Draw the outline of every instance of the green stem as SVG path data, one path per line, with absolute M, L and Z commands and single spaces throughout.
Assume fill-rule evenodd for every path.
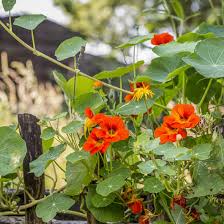
M 39 51 L 34 49 L 34 48 L 27 44 L 14 33 L 0 20 L 0 27 L 1 25 L 8 34 L 9 34 L 18 42 L 24 47 L 30 51 L 37 56 L 41 57 L 63 68 L 73 73 L 75 73 L 92 80 L 95 81 L 99 81 L 99 80 L 82 72 L 81 72 L 77 69 L 75 69 L 60 62 Z M 119 91 L 121 91 L 128 94 L 133 94 L 132 92 L 122 89 L 121 89 L 118 87 L 111 85 L 100 80 L 104 86 L 105 86 L 112 89 Z
M 34 35 L 34 31 L 32 29 L 31 31 L 31 35 L 32 41 L 33 49 L 36 50 L 35 39 Z
M 136 50 L 136 46 L 134 46 L 133 59 L 133 72 L 134 80 L 135 80 L 136 74 L 135 62 Z M 134 81 L 134 85 L 135 85 L 135 83 Z M 135 88 L 136 87 L 134 87 L 134 88 Z
M 215 7 L 212 0 L 209 0 L 210 7 L 212 8 L 213 12 L 215 12 Z M 219 18 L 217 16 L 216 19 L 217 25 L 220 25 L 219 20 Z
M 163 109 L 170 111 L 171 109 L 161 104 L 154 102 L 154 104 L 152 104 Z
M 55 165 L 63 172 L 65 173 L 66 171 L 55 161 L 54 160 Z
M 12 24 L 11 11 L 9 11 L 9 28 L 11 32 L 12 30 Z
M 220 7 L 222 7 L 221 11 L 222 19 L 222 23 L 224 26 L 224 0 L 221 0 L 222 6 Z
M 120 89 L 123 89 L 122 77 L 119 78 L 120 84 Z M 122 97 L 123 99 L 122 92 L 122 91 L 120 91 L 120 105 L 122 102 Z
M 186 103 L 185 93 L 186 91 L 186 75 L 184 71 L 182 74 L 182 99 L 183 103 Z
M 206 97 L 212 83 L 213 79 L 210 79 L 205 91 L 198 105 L 198 109 L 200 109 Z
M 177 32 L 175 23 L 172 16 L 170 11 L 169 6 L 166 0 L 163 0 L 164 7 L 167 11 L 168 15 L 170 18 L 171 23 L 173 30 L 177 37 Z

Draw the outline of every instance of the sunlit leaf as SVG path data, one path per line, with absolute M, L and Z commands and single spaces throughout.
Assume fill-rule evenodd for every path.
M 158 193 L 165 189 L 161 182 L 155 177 L 149 177 L 145 179 L 144 184 L 144 191 L 151 193 Z
M 48 140 L 54 138 L 54 137 L 56 133 L 56 132 L 52 127 L 48 127 L 46 128 L 42 131 L 41 138 L 45 140 Z
M 195 49 L 195 53 L 194 53 L 187 57 L 183 58 L 183 61 L 188 64 L 195 68 L 200 74 L 207 78 L 219 78 L 224 77 L 224 71 L 223 73 L 224 63 L 224 56 L 223 58 L 224 52 L 224 38 L 210 38 L 212 39 L 207 39 L 202 41 L 197 45 Z
M 15 19 L 14 23 L 13 24 L 17 26 L 21 27 L 28 30 L 33 30 L 45 20 L 46 20 L 46 16 L 45 16 L 41 14 L 34 14 L 32 15 L 27 15 L 21 16 Z
M 36 211 L 37 216 L 43 220 L 44 222 L 48 222 L 52 220 L 57 214 L 61 212 L 62 213 L 66 211 L 70 208 L 71 208 L 75 201 L 69 197 L 61 193 L 55 193 L 53 194 L 43 201 L 37 204 Z
M 0 127 L 0 146 L 1 144 L 0 151 L 0 176 L 4 176 L 11 173 L 15 172 L 16 168 L 18 168 L 22 163 L 26 153 L 26 146 L 24 141 L 14 129 L 4 126 L 6 127 Z
M 62 128 L 62 132 L 66 133 L 67 134 L 71 134 L 76 132 L 80 130 L 83 126 L 83 122 L 75 120 L 76 121 L 72 121 L 68 124 Z
M 16 0 L 2 0 L 2 4 L 5 11 L 11 11 L 15 4 L 16 4 Z
M 55 52 L 55 56 L 57 57 L 57 60 L 61 61 L 71 57 L 73 57 L 80 51 L 82 47 L 86 45 L 87 42 L 83 39 L 80 37 L 72 37 L 62 42 L 58 47 Z

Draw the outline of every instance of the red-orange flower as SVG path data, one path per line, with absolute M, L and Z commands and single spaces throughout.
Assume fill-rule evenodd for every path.
M 175 204 L 176 204 L 182 207 L 182 208 L 186 208 L 186 198 L 182 195 L 175 195 L 172 200 L 170 206 L 172 208 L 176 207 L 175 206 Z
M 153 38 L 151 39 L 151 43 L 154 45 L 159 45 L 168 43 L 174 40 L 174 37 L 168 33 L 166 32 L 159 34 L 155 34 Z
M 110 142 L 116 142 L 127 139 L 129 136 L 129 132 L 124 123 L 122 119 L 118 116 L 110 117 L 112 116 L 106 116 L 99 125 L 105 132 L 105 138 Z
M 124 98 L 125 102 L 127 103 L 131 101 L 133 97 L 133 95 L 131 94 L 127 94 Z
M 192 208 L 191 211 L 190 216 L 191 214 L 191 216 L 195 221 L 199 221 L 200 219 L 200 213 L 194 208 Z
M 91 119 L 94 115 L 94 114 L 90 107 L 87 107 L 85 110 L 85 116 Z
M 141 200 L 139 199 L 135 199 L 135 200 L 129 203 L 128 202 L 128 206 L 131 210 L 133 214 L 137 214 L 142 213 L 143 209 L 143 204 Z
M 98 152 L 104 153 L 106 151 L 110 144 L 105 138 L 105 131 L 101 129 L 97 128 L 94 128 L 87 139 L 88 140 L 84 143 L 83 147 L 85 151 L 89 151 L 92 155 Z
M 185 130 L 183 129 L 172 128 L 169 124 L 165 123 L 163 123 L 161 127 L 156 128 L 156 129 L 154 133 L 155 138 L 160 138 L 160 143 L 163 144 L 167 143 L 168 142 L 175 142 L 180 139 L 182 138 L 186 138 L 187 136 L 187 134 Z
M 95 81 L 93 84 L 94 89 L 95 88 L 99 88 L 103 86 L 103 83 L 100 81 Z
M 172 109 L 171 116 L 164 117 L 164 122 L 168 123 L 171 127 L 176 128 L 183 128 L 181 129 L 188 128 L 194 128 L 200 121 L 200 117 L 197 115 L 196 115 L 194 107 L 190 104 L 178 104 Z

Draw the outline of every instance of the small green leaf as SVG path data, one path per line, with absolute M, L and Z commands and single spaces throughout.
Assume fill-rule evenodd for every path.
M 190 55 L 190 56 L 183 58 L 183 61 L 189 65 L 190 65 L 196 69 L 200 74 L 207 78 L 220 78 L 224 77 L 223 69 L 224 65 L 224 56 L 223 58 L 224 50 L 224 38 L 211 38 L 202 41 L 198 43 L 195 49 L 195 53 Z
M 130 47 L 134 46 L 149 40 L 151 39 L 153 35 L 151 33 L 150 35 L 138 36 L 129 40 L 129 41 L 118 46 L 116 48 L 124 49 Z
M 144 99 L 143 99 L 139 101 L 133 100 L 128 103 L 123 105 L 118 108 L 117 108 L 116 112 L 119 114 L 126 115 L 134 115 L 143 114 L 147 112 L 147 110 L 151 108 L 156 100 L 162 95 L 162 91 L 158 89 L 152 89 L 153 93 L 154 91 L 154 95 L 151 99 L 147 99 L 146 101 L 146 103 Z
M 149 177 L 145 179 L 144 184 L 144 191 L 151 193 L 158 193 L 165 189 L 161 182 L 155 177 Z
M 138 166 L 139 169 L 142 174 L 146 175 L 151 173 L 159 167 L 162 167 L 166 165 L 166 161 L 160 160 L 161 159 L 156 159 L 156 161 L 155 162 L 151 160 L 149 160 L 145 162 L 141 162 Z
M 8 12 L 6 11 L 11 11 L 15 4 L 16 4 L 16 0 L 2 0 L 2 4 L 5 11 Z
M 77 151 L 75 152 L 74 152 L 68 155 L 66 158 L 67 161 L 73 163 L 73 164 L 79 161 L 84 160 L 88 160 L 90 156 L 88 152 L 84 151 Z
M 44 222 L 48 222 L 52 220 L 57 214 L 58 213 L 67 211 L 70 207 L 71 208 L 75 201 L 69 197 L 61 193 L 55 193 L 53 194 L 45 199 L 45 200 L 37 204 L 36 211 L 37 216 L 43 220 Z
M 172 55 L 173 56 L 160 57 L 153 59 L 151 63 L 148 67 L 148 68 L 144 73 L 144 75 L 155 81 L 162 82 L 166 82 L 168 79 L 169 74 L 173 72 L 177 69 L 184 66 L 185 65 L 182 59 L 184 55 L 184 54 L 180 53 L 182 54 Z
M 45 20 L 46 20 L 46 16 L 45 16 L 41 14 L 38 14 L 34 15 L 27 15 L 21 16 L 15 19 L 15 20 L 13 24 L 17 26 L 21 27 L 28 30 L 33 30 L 40 24 Z
M 96 192 L 95 193 L 95 188 L 94 186 L 90 186 L 88 189 L 88 192 L 86 198 L 86 204 L 88 209 L 99 222 L 104 223 L 121 223 L 124 217 L 124 208 L 122 205 L 113 203 L 105 207 L 98 208 L 93 206 L 92 199 Z
M 111 204 L 111 202 L 112 204 L 116 196 L 115 194 L 111 194 L 106 197 L 104 197 L 96 193 L 92 196 L 91 201 L 94 207 L 98 208 L 103 207 L 105 207 Z
M 131 173 L 130 169 L 126 167 L 122 166 L 121 166 L 117 168 L 114 168 L 110 174 L 109 173 L 108 177 L 115 177 L 120 176 L 124 179 L 128 178 L 129 176 L 130 178 Z
M 195 159 L 201 160 L 205 160 L 209 159 L 211 151 L 212 151 L 212 147 L 211 144 L 201 144 L 194 146 L 192 150 L 192 158 Z
M 81 49 L 81 48 L 85 46 L 87 42 L 83 39 L 80 37 L 74 37 L 69 39 L 68 39 L 62 42 L 58 47 L 55 52 L 55 56 L 57 57 L 57 60 L 61 61 L 71 57 L 77 56 L 76 55 Z
M 163 45 L 157 46 L 152 49 L 153 52 L 162 57 L 165 56 L 175 55 L 175 54 L 183 52 L 188 52 L 193 53 L 195 48 L 197 44 L 197 42 L 188 42 L 182 43 L 174 42 L 170 42 L 170 43 Z
M 105 197 L 114 192 L 120 189 L 125 183 L 125 179 L 121 176 L 117 175 L 119 176 L 112 176 L 104 180 L 97 185 L 96 192 L 101 195 Z
M 140 67 L 140 66 L 144 64 L 144 61 L 139 61 L 134 64 L 134 65 L 132 64 L 125 67 L 120 67 L 112 71 L 104 71 L 99 73 L 94 76 L 94 78 L 96 78 L 100 80 L 102 79 L 115 78 L 120 77 L 130 72 L 134 71 L 134 67 L 136 69 Z
M 0 176 L 4 176 L 11 173 L 15 172 L 16 168 L 17 168 L 21 165 L 26 154 L 26 145 L 22 138 L 19 135 L 14 129 L 4 126 L 6 127 L 0 127 L 0 146 L 1 144 L 0 151 Z
M 79 195 L 83 190 L 85 186 L 89 185 L 89 183 L 93 180 L 96 163 L 96 157 L 94 156 L 90 156 L 90 153 L 88 159 L 83 159 L 78 161 L 78 160 L 74 163 L 72 163 L 68 161 L 66 167 L 66 173 L 65 173 L 67 184 L 65 191 L 65 193 L 72 196 L 77 195 Z
M 46 128 L 42 131 L 41 138 L 45 140 L 48 140 L 54 138 L 54 137 L 56 133 L 55 131 L 52 127 L 48 127 Z
M 34 173 L 35 175 L 35 176 L 39 177 L 43 174 L 45 170 L 50 164 L 52 162 L 58 158 L 61 154 L 62 153 L 63 153 L 65 149 L 65 145 L 63 144 L 50 148 L 46 153 L 43 154 L 35 160 L 30 163 L 30 173 Z
M 71 122 L 62 128 L 62 132 L 66 133 L 67 134 L 71 134 L 76 132 L 80 130 L 83 126 L 83 122 L 79 121 L 73 121 Z

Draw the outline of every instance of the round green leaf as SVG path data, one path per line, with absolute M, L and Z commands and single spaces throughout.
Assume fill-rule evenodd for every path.
M 92 196 L 91 201 L 94 207 L 98 208 L 103 207 L 105 207 L 111 204 L 111 202 L 112 204 L 116 196 L 115 194 L 111 194 L 106 197 L 104 197 L 96 193 Z
M 224 63 L 224 56 L 223 58 L 224 52 L 224 38 L 210 38 L 212 39 L 207 39 L 202 41 L 197 45 L 195 49 L 195 53 L 187 57 L 183 58 L 183 61 L 188 64 L 195 68 L 200 74 L 207 78 L 219 78 L 224 77 L 224 71 L 223 73 Z
M 94 207 L 93 202 L 92 204 L 92 199 L 95 193 L 95 188 L 94 186 L 90 186 L 87 193 L 86 202 L 87 207 L 89 210 L 98 221 L 102 223 L 121 223 L 124 217 L 124 208 L 122 205 L 113 203 L 105 207 L 99 207 L 101 208 Z
M 43 201 L 37 204 L 36 211 L 37 216 L 43 220 L 44 222 L 48 222 L 52 220 L 57 214 L 57 213 L 64 212 L 70 208 L 75 202 L 74 200 L 67 196 L 61 193 L 55 193 L 48 197 Z
M 61 43 L 58 47 L 55 52 L 55 56 L 57 57 L 57 60 L 61 61 L 71 57 L 73 57 L 80 51 L 82 47 L 86 45 L 87 42 L 83 39 L 80 37 L 73 37 L 71 38 L 66 40 Z
M 63 144 L 56 146 L 49 149 L 46 153 L 42 154 L 39 158 L 35 160 L 30 163 L 30 172 L 35 174 L 35 176 L 40 177 L 44 172 L 46 168 L 50 163 L 58 158 L 65 149 L 65 145 Z
M 112 193 L 118 190 L 125 184 L 125 180 L 122 176 L 118 175 L 114 176 L 112 176 L 104 180 L 97 185 L 96 192 L 101 195 L 106 197 L 107 196 Z
M 195 48 L 197 44 L 197 42 L 188 42 L 182 43 L 174 42 L 170 42 L 170 43 L 163 45 L 157 46 L 152 49 L 153 52 L 160 56 L 168 56 L 176 54 L 182 52 L 188 52 L 193 53 Z
M 192 158 L 200 160 L 205 160 L 209 159 L 211 151 L 212 151 L 212 145 L 210 144 L 200 144 L 195 146 L 194 146 L 192 150 Z
M 151 193 L 158 193 L 165 189 L 161 182 L 156 178 L 154 177 L 149 177 L 145 179 L 144 184 L 144 191 Z
M 182 52 L 181 54 L 173 55 L 172 56 L 160 57 L 153 59 L 151 63 L 148 68 L 144 74 L 146 76 L 150 77 L 152 80 L 160 82 L 164 82 L 168 80 L 168 78 L 169 74 L 181 67 L 184 67 L 185 64 L 184 63 L 182 60 L 183 56 Z
M 96 160 L 95 156 L 91 156 L 89 155 L 88 159 L 84 159 L 74 162 L 76 163 L 67 162 L 66 169 L 66 173 L 65 173 L 67 184 L 65 191 L 65 193 L 72 196 L 80 194 L 85 186 L 86 186 L 91 182 L 94 177 L 94 173 L 96 164 Z
M 26 154 L 26 147 L 25 143 L 18 133 L 13 129 L 9 127 L 0 127 L 0 146 L 1 144 L 0 151 L 0 176 L 4 176 L 6 175 L 14 172 L 16 168 L 17 168 L 21 165 L 24 158 Z
M 166 161 L 160 160 L 161 159 L 156 159 L 156 164 L 154 161 L 150 160 L 143 162 L 142 161 L 139 165 L 138 163 L 138 167 L 141 173 L 146 175 L 151 173 L 159 167 L 162 167 L 166 165 Z
M 11 11 L 15 4 L 16 4 L 16 0 L 2 0 L 2 4 L 5 11 Z
M 21 27 L 28 30 L 33 30 L 41 23 L 45 20 L 46 20 L 47 17 L 41 14 L 34 14 L 32 15 L 27 15 L 21 16 L 15 19 L 14 23 L 13 24 L 17 26 Z

